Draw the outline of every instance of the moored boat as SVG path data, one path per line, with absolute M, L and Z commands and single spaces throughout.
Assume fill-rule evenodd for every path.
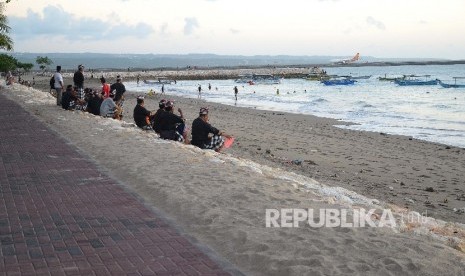
M 252 81 L 253 77 L 253 75 L 251 74 L 247 74 L 243 75 L 239 75 L 237 79 L 234 81 L 237 83 L 250 83 Z
M 454 84 L 451 84 L 445 83 L 440 80 L 438 80 L 438 83 L 444 88 L 465 88 L 465 84 L 457 84 L 457 79 L 465 79 L 465 77 L 454 77 Z
M 278 77 L 272 75 L 266 74 L 254 74 L 252 78 L 251 82 L 247 82 L 250 84 L 279 84 L 281 83 L 281 79 Z
M 372 75 L 367 75 L 363 76 L 350 76 L 350 79 L 355 79 L 353 80 L 362 79 L 370 79 Z
M 327 72 L 319 67 L 316 66 L 312 68 L 309 73 L 305 78 L 307 80 L 314 81 L 318 81 L 327 80 L 331 78 L 332 77 L 328 75 Z
M 350 79 L 344 78 L 346 79 L 333 79 L 320 81 L 325 85 L 329 86 L 336 85 L 351 85 L 355 83 L 356 81 L 357 80 Z
M 428 80 L 428 77 L 429 79 L 430 75 L 419 76 L 411 75 L 409 76 L 404 76 L 404 78 L 402 79 L 398 79 L 394 80 L 395 83 L 401 86 L 410 86 L 429 85 L 436 85 L 438 84 L 438 80 L 436 79 L 432 80 Z M 425 77 L 425 79 L 423 80 L 418 78 L 420 77 Z
M 165 77 L 159 77 L 155 80 L 144 80 L 142 81 L 146 84 L 152 85 L 157 84 L 172 84 L 176 82 L 173 80 L 171 80 Z
M 378 80 L 383 81 L 395 81 L 397 79 L 405 79 L 405 76 L 401 77 L 388 77 L 386 73 L 384 77 L 378 77 Z
M 394 82 L 399 85 L 401 86 L 426 85 L 436 85 L 438 84 L 438 80 L 408 80 L 396 79 Z

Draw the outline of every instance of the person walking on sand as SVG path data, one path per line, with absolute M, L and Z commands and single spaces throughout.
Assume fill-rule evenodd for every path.
M 84 77 L 83 73 L 84 67 L 83 65 L 79 65 L 78 67 L 78 71 L 75 72 L 73 77 L 73 81 L 76 88 L 76 94 L 79 100 L 80 98 L 80 100 L 84 99 Z
M 202 149 L 210 149 L 214 150 L 218 152 L 222 149 L 226 138 L 231 138 L 233 137 L 217 129 L 209 124 L 209 109 L 204 107 L 200 109 L 199 113 L 199 117 L 194 120 L 192 124 L 192 137 L 191 144 L 196 146 Z M 210 136 L 211 133 L 214 136 Z
M 62 98 L 62 94 L 64 89 L 64 85 L 63 78 L 61 72 L 61 66 L 57 66 L 56 68 L 56 72 L 54 75 L 54 87 L 56 91 L 57 97 L 57 105 L 59 106 L 63 105 L 61 104 Z

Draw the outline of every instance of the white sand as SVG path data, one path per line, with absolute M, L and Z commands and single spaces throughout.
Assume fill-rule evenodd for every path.
M 465 275 L 465 225 L 457 223 L 448 223 L 430 218 L 424 224 L 402 223 L 400 217 L 406 209 L 384 203 L 342 188 L 325 185 L 310 178 L 259 164 L 246 159 L 239 159 L 227 154 L 220 155 L 210 151 L 203 151 L 193 147 L 160 140 L 152 133 L 143 132 L 118 121 L 96 117 L 85 113 L 64 111 L 53 104 L 54 100 L 44 93 L 15 85 L 12 89 L 2 89 L 2 93 L 16 101 L 106 169 L 108 173 L 145 199 L 147 203 L 164 213 L 190 236 L 213 250 L 221 258 L 228 260 L 246 274 L 255 275 Z M 307 225 L 299 228 L 265 228 L 265 209 L 298 208 L 348 208 L 352 210 L 359 208 L 391 208 L 396 216 L 397 228 L 312 228 Z M 248 118 L 237 114 L 236 122 L 245 122 Z M 31 101 L 32 94 L 39 100 Z M 132 109 L 128 103 L 125 109 Z

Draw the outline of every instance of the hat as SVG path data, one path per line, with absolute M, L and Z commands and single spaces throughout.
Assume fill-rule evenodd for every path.
M 136 99 L 140 100 L 144 100 L 144 96 L 142 95 L 140 95 L 136 97 L 138 98 Z
M 209 111 L 208 107 L 202 107 L 201 109 L 200 107 L 199 115 L 206 115 L 210 112 Z
M 164 108 L 166 104 L 167 101 L 165 99 L 161 99 L 163 100 L 160 100 L 159 104 L 159 108 Z
M 81 63 L 79 66 L 78 64 L 78 69 L 84 69 L 84 67 Z
M 118 74 L 116 80 L 119 81 L 117 80 L 122 80 L 121 76 L 119 75 Z

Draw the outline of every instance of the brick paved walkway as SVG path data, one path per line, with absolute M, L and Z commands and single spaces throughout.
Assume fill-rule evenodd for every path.
M 174 275 L 230 275 L 169 226 L 113 180 L 98 170 L 93 163 L 85 158 L 37 119 L 33 118 L 17 104 L 0 95 L 0 238 L 1 248 L 0 275 Z

